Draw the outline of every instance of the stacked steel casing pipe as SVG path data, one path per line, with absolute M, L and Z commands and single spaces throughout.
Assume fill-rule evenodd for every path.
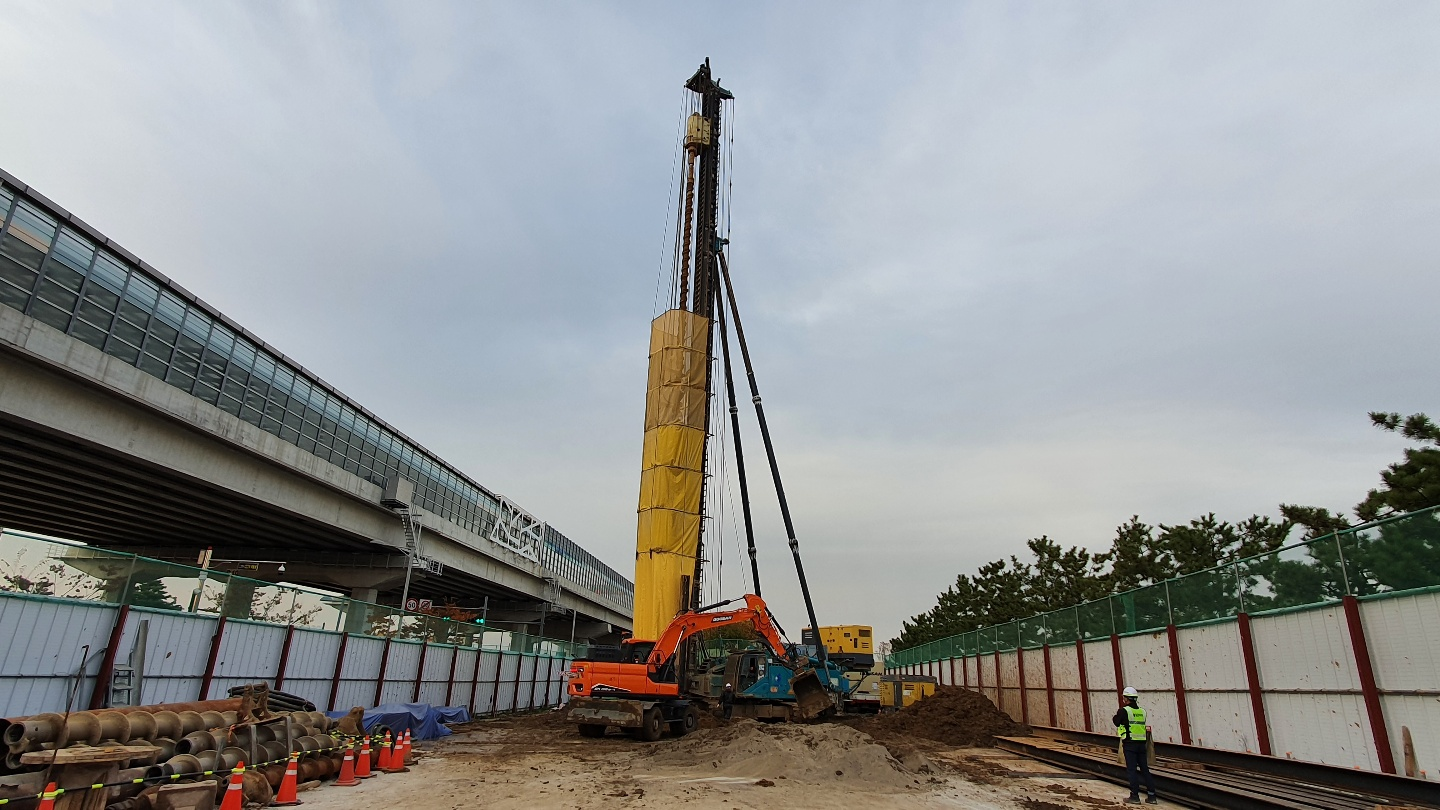
M 252 715 L 242 699 L 233 699 L 73 712 L 67 714 L 47 713 L 21 718 L 0 719 L 0 739 L 4 745 L 4 758 L 0 765 L 0 799 L 32 796 L 43 790 L 44 766 L 23 765 L 20 758 L 25 753 L 87 746 L 148 745 L 160 750 L 122 766 L 119 781 L 144 780 L 133 784 L 108 788 L 107 806 L 115 810 L 145 810 L 149 805 L 140 794 L 149 786 L 190 778 L 210 778 L 206 772 L 226 774 L 241 762 L 257 768 L 275 788 L 281 782 L 290 753 L 299 752 L 302 780 L 323 779 L 338 774 L 345 745 L 330 735 L 334 721 L 319 711 L 270 712 L 264 709 Z

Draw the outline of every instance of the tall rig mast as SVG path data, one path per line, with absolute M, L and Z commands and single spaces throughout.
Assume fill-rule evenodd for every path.
M 637 533 L 635 639 L 655 639 L 676 615 L 699 604 L 708 445 L 713 333 L 720 249 L 719 222 L 722 103 L 734 97 L 714 80 L 707 60 L 685 85 L 695 96 L 699 109 L 687 117 L 685 133 L 685 181 L 676 250 L 671 308 L 652 321 L 645 429 Z

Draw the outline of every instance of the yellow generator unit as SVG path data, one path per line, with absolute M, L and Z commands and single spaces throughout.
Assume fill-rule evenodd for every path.
M 880 682 L 880 711 L 893 711 L 907 707 L 924 698 L 935 695 L 937 679 L 931 676 L 905 675 L 884 675 Z
M 820 639 L 824 644 L 829 658 L 848 669 L 862 671 L 869 671 L 874 665 L 872 642 L 872 630 L 871 626 L 846 625 L 844 626 L 821 626 L 820 631 Z M 812 628 L 802 628 L 802 644 L 809 646 L 817 646 L 817 641 Z

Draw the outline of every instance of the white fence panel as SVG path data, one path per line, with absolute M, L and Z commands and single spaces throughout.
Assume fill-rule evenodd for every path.
M 341 635 L 337 632 L 301 629 L 297 628 L 291 643 L 291 650 L 287 663 L 283 691 L 296 695 L 310 701 L 323 710 L 328 707 L 336 660 L 340 649 Z M 352 703 L 344 705 L 337 702 L 335 708 L 343 711 L 360 704 Z M 348 643 L 356 643 L 352 637 Z
M 501 659 L 498 701 L 496 705 L 496 710 L 503 713 L 514 710 L 516 703 L 516 679 L 519 669 L 520 653 L 505 653 Z
M 140 703 L 147 704 L 192 701 L 200 699 L 200 689 L 218 619 L 214 617 L 169 611 L 132 608 L 119 649 L 127 651 L 132 648 L 136 632 L 142 621 L 149 621 L 145 657 L 145 666 Z
M 1147 722 L 1153 729 L 1154 738 L 1158 741 L 1179 743 L 1182 739 L 1170 659 L 1168 634 L 1161 632 L 1127 636 L 1120 639 L 1124 685 L 1133 686 L 1142 693 L 1141 704 L 1147 710 Z M 1104 716 L 1113 717 L 1115 709 L 1111 708 Z
M 229 618 L 226 623 L 216 661 L 214 675 L 209 694 L 209 699 L 219 699 L 227 696 L 229 688 L 259 682 L 272 684 L 277 673 L 287 628 L 280 626 Z
M 1404 771 L 1404 728 L 1410 731 L 1418 768 L 1433 778 L 1440 775 L 1440 612 L 1440 593 L 1430 592 L 1401 597 L 1361 601 L 1360 610 L 1395 762 Z
M 447 646 L 430 646 L 427 650 L 423 667 L 422 684 L 418 702 L 439 706 L 447 705 L 447 692 L 453 692 L 450 683 L 450 667 L 455 658 L 455 648 Z
M 335 705 L 338 710 L 354 706 L 371 707 L 375 705 L 375 681 L 380 669 L 380 663 L 384 653 L 385 639 L 359 636 L 348 636 L 339 687 L 336 692 Z
M 484 650 L 479 653 L 480 671 L 474 703 L 474 713 L 478 715 L 488 714 L 492 712 L 496 706 L 497 692 L 497 670 L 501 656 L 498 651 L 490 650 Z
M 1258 671 L 1270 726 L 1273 754 L 1316 762 L 1375 770 L 1379 767 L 1363 702 L 1353 653 L 1341 606 L 1256 617 L 1251 621 Z
M 472 699 L 478 656 L 478 651 L 472 648 L 460 648 L 456 650 L 455 683 L 450 701 L 452 705 L 465 706 L 473 715 L 475 708 Z
M 23 597 L 3 596 L 0 600 L 0 717 L 15 717 L 50 711 L 63 711 L 69 700 L 76 672 L 80 669 L 84 645 L 89 645 L 89 658 L 86 664 L 86 678 L 75 698 L 75 707 L 82 708 L 88 706 L 97 670 L 118 610 L 109 605 Z

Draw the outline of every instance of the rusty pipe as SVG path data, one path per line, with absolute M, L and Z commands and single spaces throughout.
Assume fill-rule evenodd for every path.
M 155 755 L 155 762 L 158 763 L 166 761 L 175 755 L 176 741 L 173 739 L 165 737 L 155 737 L 147 742 L 161 750 Z
M 191 733 L 206 729 L 202 715 L 198 712 L 192 710 L 178 711 L 183 733 L 188 736 Z
M 245 750 L 239 747 L 233 746 L 229 746 L 220 751 L 220 755 L 226 770 L 234 769 L 241 762 L 247 760 L 248 756 Z
M 206 771 L 215 772 L 220 770 L 220 766 L 223 761 L 222 752 L 211 749 L 194 753 L 194 757 L 202 764 L 202 771 Z
M 177 754 L 197 754 L 202 751 L 216 750 L 224 747 L 227 741 L 223 739 L 223 731 L 217 740 L 217 733 L 210 731 L 196 731 L 187 735 L 176 743 L 175 748 Z
M 4 731 L 4 742 L 12 748 L 21 744 L 37 746 L 41 743 L 54 741 L 62 736 L 66 721 L 61 715 L 54 713 L 44 713 L 27 718 L 16 718 Z
M 65 728 L 63 737 L 55 741 L 56 744 L 65 745 L 87 744 L 92 745 L 99 743 L 102 738 L 102 731 L 100 719 L 97 714 L 87 711 L 72 712 L 65 721 Z
M 132 732 L 130 716 L 122 713 L 107 710 L 95 714 L 100 741 L 113 741 L 118 744 L 127 743 L 132 737 Z
M 157 734 L 161 737 L 173 739 L 179 739 L 185 735 L 178 713 L 170 710 L 161 710 L 149 714 L 154 720 Z
M 152 713 L 163 711 L 172 711 L 176 712 L 191 711 L 201 712 L 208 711 L 215 711 L 220 712 L 233 711 L 238 712 L 242 707 L 242 699 L 238 698 L 184 702 L 127 707 L 114 707 L 112 710 L 127 714 L 140 711 Z
M 157 734 L 158 728 L 155 716 L 148 712 L 134 712 L 129 714 L 119 713 L 128 718 L 130 729 L 130 740 L 149 740 L 163 735 Z
M 199 759 L 195 756 L 188 754 L 178 754 L 165 763 L 162 767 L 164 776 L 172 776 L 178 774 L 200 773 L 204 769 Z

